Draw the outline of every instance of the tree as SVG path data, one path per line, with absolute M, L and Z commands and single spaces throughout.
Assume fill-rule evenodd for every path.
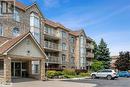
M 110 63 L 111 59 L 110 55 L 109 48 L 107 48 L 107 44 L 105 43 L 103 39 L 101 39 L 100 43 L 99 43 L 96 55 L 96 59 L 99 61 L 102 61 L 103 64 L 105 69 L 111 68 L 110 67 Z
M 98 47 L 95 41 L 93 41 L 94 50 L 93 48 L 94 57 L 95 61 L 97 59 L 97 55 Z
M 102 62 L 100 61 L 94 60 L 91 66 L 91 67 L 93 71 L 97 71 L 103 69 L 104 67 Z
M 115 65 L 118 70 L 125 71 L 129 69 L 130 65 L 130 60 L 129 62 L 130 56 L 129 52 L 120 52 L 119 55 L 119 57 L 115 63 Z

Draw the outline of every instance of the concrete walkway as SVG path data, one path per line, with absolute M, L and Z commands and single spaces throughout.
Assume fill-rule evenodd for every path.
M 80 83 L 65 81 L 60 81 L 56 80 L 50 81 L 41 81 L 27 78 L 23 78 L 21 79 L 17 79 L 13 80 L 13 83 L 11 87 L 95 87 L 96 85 L 95 84 L 85 83 Z

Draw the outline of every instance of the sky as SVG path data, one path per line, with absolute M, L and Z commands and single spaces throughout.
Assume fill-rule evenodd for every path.
M 84 29 L 87 36 L 89 36 L 93 39 L 98 43 L 100 42 L 101 38 L 103 38 L 107 44 L 110 49 L 111 55 L 113 56 L 118 55 L 120 51 L 130 51 L 130 0 L 18 0 L 20 1 L 27 5 L 29 5 L 33 2 L 36 1 L 45 18 L 47 18 L 60 23 L 69 28 L 73 30 Z

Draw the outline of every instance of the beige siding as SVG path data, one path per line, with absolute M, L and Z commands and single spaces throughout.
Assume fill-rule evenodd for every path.
M 28 37 L 29 38 L 25 39 L 15 47 L 9 52 L 9 54 L 16 55 L 28 56 L 35 57 L 43 57 L 42 53 L 40 51 L 33 41 Z M 30 51 L 30 53 L 27 52 Z

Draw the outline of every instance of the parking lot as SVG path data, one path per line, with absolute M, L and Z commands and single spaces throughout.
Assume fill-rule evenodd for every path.
M 73 80 L 67 82 L 83 83 L 96 84 L 96 86 L 94 87 L 130 87 L 130 78 L 119 78 L 114 80 L 98 79 L 93 79 L 79 80 L 75 80 L 71 81 Z
M 74 80 L 57 80 L 45 81 L 41 81 L 27 78 L 24 78 L 20 79 L 15 79 L 12 84 L 13 85 L 7 86 L 5 86 L 5 87 L 130 87 L 130 78 L 119 78 L 115 80 L 98 79 L 90 79 Z M 3 87 L 4 87 L 4 86 L 2 86 Z

